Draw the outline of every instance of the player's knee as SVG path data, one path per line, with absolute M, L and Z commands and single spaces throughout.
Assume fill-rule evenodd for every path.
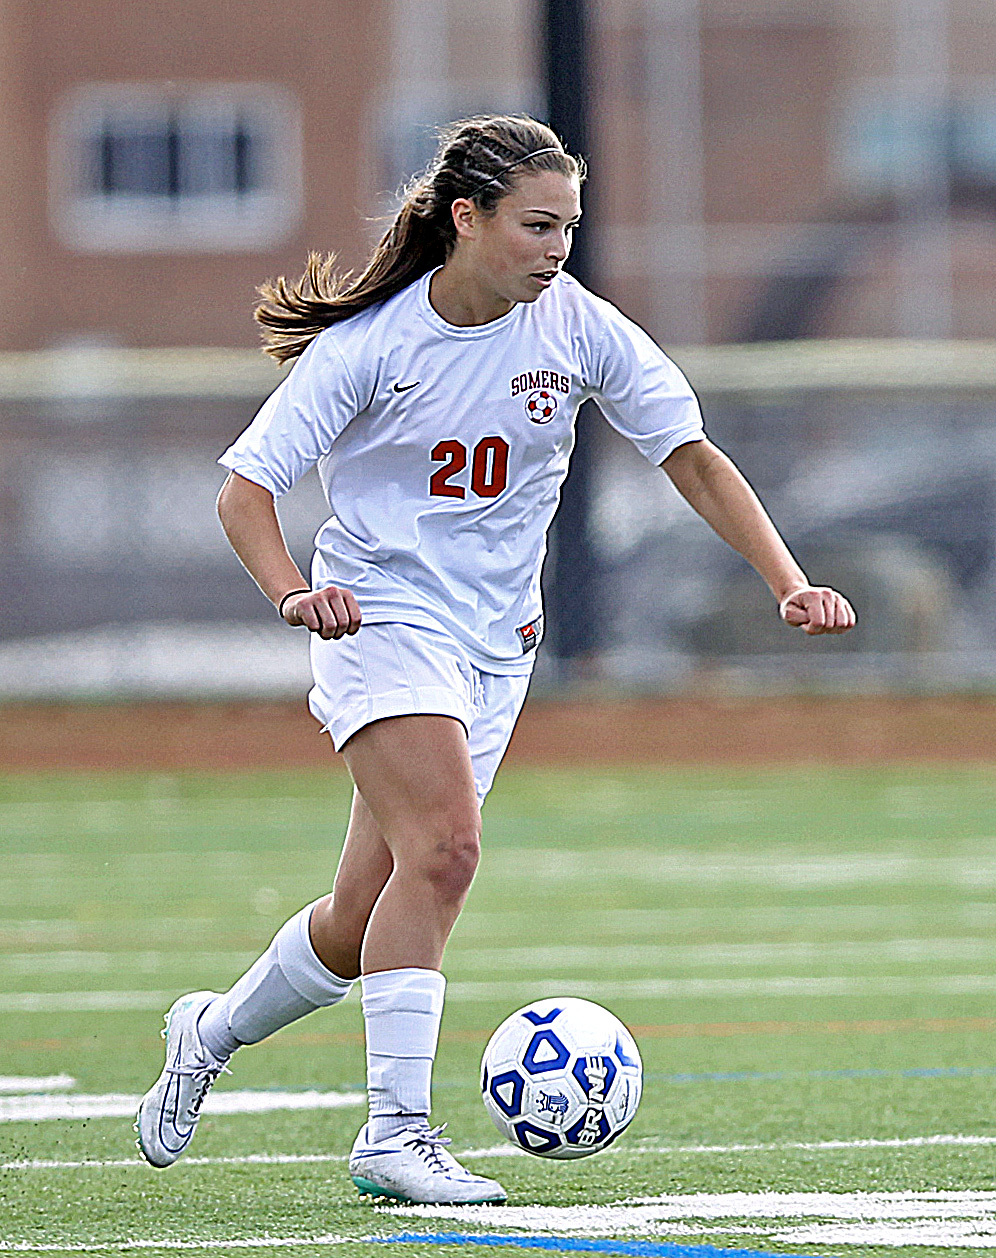
M 421 872 L 440 898 L 446 900 L 461 900 L 468 891 L 475 875 L 480 857 L 480 821 L 468 819 L 439 828 L 424 851 Z

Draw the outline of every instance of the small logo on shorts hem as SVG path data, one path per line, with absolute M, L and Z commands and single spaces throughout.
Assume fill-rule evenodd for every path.
M 537 648 L 542 639 L 544 627 L 544 617 L 541 615 L 529 623 L 515 630 L 522 645 L 523 654 Z

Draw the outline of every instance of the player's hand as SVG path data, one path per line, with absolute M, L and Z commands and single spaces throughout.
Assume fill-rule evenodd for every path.
M 844 633 L 855 626 L 857 620 L 856 613 L 846 598 L 835 590 L 827 587 L 804 587 L 784 598 L 779 606 L 779 615 L 790 625 L 802 628 L 808 635 Z
M 297 594 L 287 599 L 282 612 L 283 619 L 291 626 L 304 626 L 324 640 L 338 639 L 347 634 L 354 635 L 361 625 L 360 607 L 351 591 L 331 586 L 319 590 Z

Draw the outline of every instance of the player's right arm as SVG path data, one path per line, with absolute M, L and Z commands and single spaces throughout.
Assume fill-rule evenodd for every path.
M 332 586 L 313 592 L 289 552 L 277 515 L 272 492 L 235 472 L 230 472 L 219 494 L 217 507 L 222 526 L 238 558 L 267 598 L 278 607 L 289 591 L 305 591 L 286 599 L 282 608 L 283 619 L 292 626 L 303 625 L 324 639 L 337 639 L 357 632 L 361 622 L 360 609 L 352 592 Z

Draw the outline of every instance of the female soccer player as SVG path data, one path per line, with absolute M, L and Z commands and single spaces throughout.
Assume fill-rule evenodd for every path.
M 222 524 L 237 555 L 286 623 L 310 630 L 314 681 L 309 705 L 343 755 L 355 785 L 351 817 L 332 891 L 290 918 L 258 961 L 224 994 L 198 992 L 179 999 L 167 1013 L 166 1066 L 138 1111 L 139 1148 L 155 1167 L 172 1164 L 190 1144 L 205 1094 L 235 1052 L 314 1010 L 340 1002 L 361 975 L 370 1114 L 353 1147 L 348 1168 L 360 1192 L 422 1203 L 504 1201 L 501 1185 L 468 1172 L 448 1153 L 442 1127 L 429 1128 L 430 1080 L 444 998 L 443 950 L 473 879 L 479 856 L 480 811 L 522 705 L 542 628 L 540 574 L 548 530 L 567 468 L 578 404 L 594 397 L 610 422 L 667 475 L 704 519 L 752 564 L 771 589 L 783 619 L 810 634 L 841 633 L 854 625 L 854 612 L 841 594 L 809 583 L 741 474 L 705 437 L 696 398 L 680 372 L 642 330 L 562 271 L 579 217 L 583 169 L 548 128 L 527 117 L 486 117 L 454 124 L 358 279 L 336 277 L 332 260 L 312 256 L 302 281 L 264 286 L 257 314 L 275 358 L 297 364 L 220 462 L 231 471 L 218 499 Z M 318 533 L 310 583 L 303 578 L 285 545 L 273 503 L 316 463 L 333 513 Z

